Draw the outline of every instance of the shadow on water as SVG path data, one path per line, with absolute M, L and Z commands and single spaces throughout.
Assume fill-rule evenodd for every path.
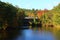
M 12 29 L 0 30 L 0 40 L 12 40 L 17 37 L 17 36 L 22 34 L 21 31 L 21 30 L 16 29 L 12 28 Z

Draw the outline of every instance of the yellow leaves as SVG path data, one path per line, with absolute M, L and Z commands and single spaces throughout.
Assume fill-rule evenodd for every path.
M 54 30 L 52 31 L 56 31 L 55 32 L 59 30 L 60 30 L 60 25 L 54 25 Z
M 38 14 L 37 15 L 37 16 L 40 20 L 40 15 Z
M 29 17 L 34 17 L 35 16 L 34 13 L 30 12 L 28 12 L 25 14 Z
M 34 17 L 35 16 L 32 12 L 31 14 L 30 12 L 29 17 Z
M 53 17 L 52 17 L 54 22 L 52 23 L 57 24 L 59 23 L 55 21 L 59 20 L 58 15 L 59 17 L 59 13 L 57 12 L 53 12 Z

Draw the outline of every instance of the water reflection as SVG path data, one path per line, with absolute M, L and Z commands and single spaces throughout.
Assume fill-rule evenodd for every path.
M 19 35 L 21 35 L 21 31 L 19 34 L 19 30 L 4 30 L 0 31 L 0 40 L 12 40 L 18 36 Z
M 51 32 L 43 30 L 39 30 L 39 32 L 36 28 L 36 30 L 30 29 L 25 29 L 23 30 L 4 30 L 0 31 L 0 40 L 55 40 L 53 34 Z

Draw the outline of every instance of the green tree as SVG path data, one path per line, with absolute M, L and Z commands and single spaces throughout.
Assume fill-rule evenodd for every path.
M 26 11 L 22 10 L 19 9 L 17 13 L 18 23 L 19 26 L 23 25 L 23 23 L 25 16 L 25 12 Z
M 0 10 L 0 15 L 3 15 L 1 16 L 0 17 L 3 21 L 2 20 L 2 25 L 3 23 L 2 28 L 5 29 L 7 27 L 3 26 L 4 24 L 5 26 L 7 22 L 8 26 L 12 27 L 14 23 L 13 24 L 14 19 L 16 16 L 16 15 L 18 9 L 12 5 L 8 3 L 5 3 L 0 1 L 0 8 L 1 12 Z
M 53 8 L 52 11 L 52 12 L 54 15 L 53 19 L 55 24 L 58 25 L 60 25 L 60 4 L 59 4 Z

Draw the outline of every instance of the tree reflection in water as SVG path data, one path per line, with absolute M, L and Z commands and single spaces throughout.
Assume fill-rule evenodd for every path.
M 11 28 L 13 29 L 8 28 L 8 29 L 0 31 L 0 40 L 54 40 L 53 34 L 52 34 L 48 31 L 42 30 L 42 28 L 39 30 L 38 28 L 34 29 L 26 29 L 22 30 L 18 29 Z
M 17 37 L 17 36 L 21 34 L 21 31 L 20 30 L 16 30 L 12 29 L 14 30 L 4 30 L 0 31 L 0 40 L 12 40 Z M 19 31 L 20 31 L 20 32 L 19 33 Z

